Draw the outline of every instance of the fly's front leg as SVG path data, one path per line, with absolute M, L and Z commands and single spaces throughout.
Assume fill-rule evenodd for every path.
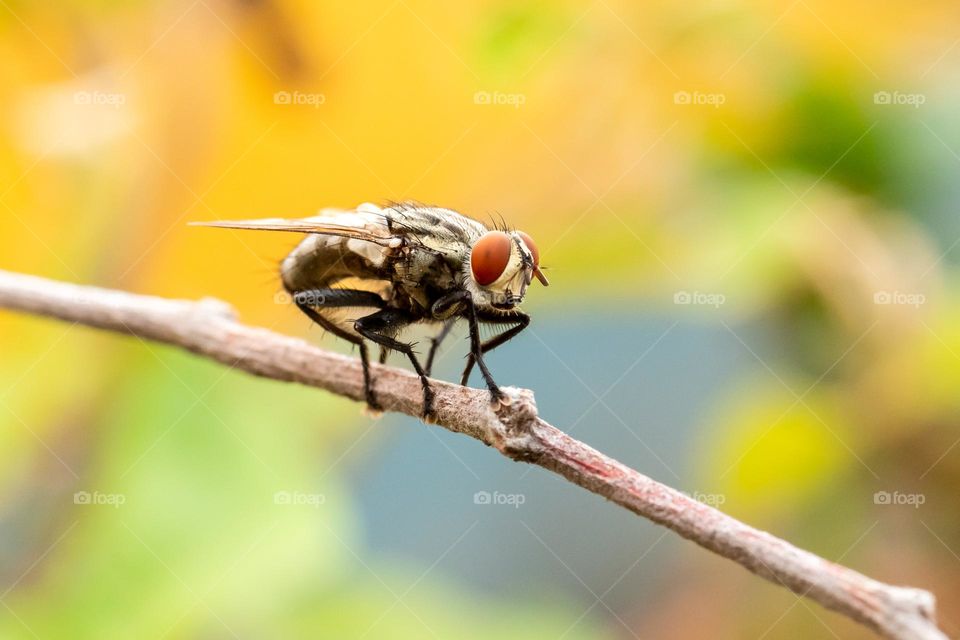
M 507 342 L 529 326 L 531 320 L 530 316 L 517 310 L 511 316 L 504 316 L 493 314 L 488 314 L 478 311 L 477 315 L 480 322 L 491 323 L 505 323 L 514 325 L 481 344 L 480 352 L 484 354 Z M 475 362 L 474 354 L 470 353 L 468 357 L 466 366 L 462 375 L 461 384 L 466 385 Z
M 369 291 L 342 289 L 317 289 L 293 292 L 293 299 L 299 309 L 313 321 L 331 333 L 358 346 L 360 355 L 364 380 L 364 390 L 366 403 L 372 411 L 381 412 L 382 408 L 376 399 L 373 388 L 367 347 L 362 338 L 347 331 L 317 311 L 317 309 L 342 307 L 367 307 L 382 308 L 386 302 L 378 295 Z
M 469 358 L 475 360 L 491 394 L 492 400 L 494 405 L 510 405 L 509 398 L 503 393 L 495 382 L 483 358 L 482 344 L 480 339 L 479 324 L 477 316 L 477 312 L 472 300 L 470 298 L 467 308 L 467 317 L 469 325 L 471 347 Z
M 478 313 L 470 292 L 461 290 L 447 295 L 435 302 L 432 309 L 433 317 L 440 317 L 444 314 L 451 314 L 455 313 L 465 316 L 468 321 L 470 340 L 470 359 L 475 362 L 480 369 L 486 384 L 491 394 L 493 403 L 503 405 L 509 404 L 509 400 L 494 381 L 492 375 L 483 359 L 483 346 L 480 339 Z
M 388 349 L 404 353 L 409 359 L 420 379 L 423 390 L 423 410 L 422 414 L 425 421 L 432 420 L 434 393 L 430 386 L 426 373 L 417 359 L 412 344 L 400 342 L 393 337 L 398 331 L 416 320 L 409 313 L 396 309 L 384 309 L 375 313 L 357 320 L 354 324 L 354 328 L 359 334 Z

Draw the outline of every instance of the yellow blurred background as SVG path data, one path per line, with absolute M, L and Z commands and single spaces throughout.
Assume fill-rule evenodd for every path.
M 960 633 L 960 293 L 959 7 L 956 3 L 774 2 L 633 3 L 625 1 L 309 2 L 305 0 L 63 0 L 57 3 L 0 0 L 0 269 L 166 296 L 227 299 L 248 322 L 321 341 L 321 333 L 278 298 L 277 264 L 295 239 L 186 227 L 189 220 L 310 215 L 322 207 L 412 199 L 451 207 L 483 220 L 498 215 L 537 238 L 552 284 L 528 295 L 533 328 L 492 357 L 498 382 L 535 388 L 546 419 L 637 468 L 812 551 L 885 581 L 928 588 L 938 595 L 942 628 Z M 395 416 L 372 422 L 354 404 L 314 391 L 252 379 L 166 348 L 56 323 L 0 312 L 0 638 L 751 638 L 870 637 L 854 625 L 542 473 L 496 459 L 476 444 Z M 477 504 L 477 491 L 525 497 L 517 508 Z M 443 358 L 444 378 L 454 379 L 462 354 L 455 345 Z

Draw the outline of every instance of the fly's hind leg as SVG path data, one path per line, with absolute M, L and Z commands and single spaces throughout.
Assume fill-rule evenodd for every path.
M 383 309 L 370 315 L 357 320 L 354 324 L 354 329 L 364 337 L 390 350 L 400 352 L 406 355 L 420 378 L 423 391 L 423 406 L 422 415 L 425 420 L 430 420 L 433 415 L 433 406 L 434 394 L 429 384 L 426 372 L 420 364 L 413 350 L 413 345 L 408 343 L 400 342 L 393 337 L 399 330 L 417 320 L 406 312 L 396 309 Z
M 298 308 L 313 321 L 331 333 L 358 346 L 363 370 L 365 399 L 368 406 L 372 411 L 381 412 L 382 408 L 376 399 L 373 388 L 367 346 L 362 338 L 350 333 L 319 313 L 316 309 L 344 307 L 366 307 L 383 308 L 386 302 L 378 295 L 368 291 L 344 289 L 318 289 L 293 292 L 293 299 Z

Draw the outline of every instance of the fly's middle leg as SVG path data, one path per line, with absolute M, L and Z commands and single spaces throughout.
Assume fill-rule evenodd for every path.
M 444 339 L 448 336 L 456 322 L 456 317 L 446 320 L 440 332 L 431 339 L 431 345 L 424 369 L 428 378 L 431 374 L 435 357 L 440 345 Z

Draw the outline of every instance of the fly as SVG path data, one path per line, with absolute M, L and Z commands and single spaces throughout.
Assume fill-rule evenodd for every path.
M 281 263 L 281 282 L 299 309 L 316 324 L 359 347 L 363 371 L 366 404 L 374 411 L 381 411 L 372 382 L 366 339 L 380 346 L 380 362 L 384 363 L 390 350 L 405 354 L 419 376 L 423 390 L 423 418 L 432 420 L 434 395 L 428 380 L 438 347 L 458 320 L 467 320 L 471 347 L 460 383 L 465 386 L 475 363 L 479 368 L 495 405 L 509 402 L 495 382 L 482 356 L 513 338 L 528 326 L 531 318 L 519 308 L 534 277 L 545 286 L 549 284 L 541 268 L 539 252 L 533 240 L 523 232 L 496 227 L 492 229 L 451 209 L 407 203 L 382 207 L 365 203 L 353 210 L 324 209 L 318 216 L 299 219 L 270 219 L 192 223 L 200 226 L 294 232 L 308 234 Z M 415 323 L 440 323 L 424 364 L 420 363 L 412 345 L 395 338 L 401 330 Z M 487 341 L 481 341 L 479 328 L 482 323 L 507 327 Z M 342 313 L 346 309 L 364 309 L 369 311 L 354 321 Z

